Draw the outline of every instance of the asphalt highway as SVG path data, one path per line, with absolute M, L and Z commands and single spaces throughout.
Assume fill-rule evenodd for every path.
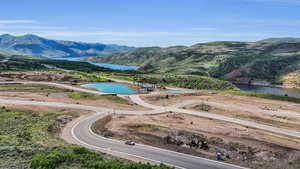
M 41 106 L 60 107 L 93 111 L 95 113 L 80 120 L 72 125 L 68 131 L 70 135 L 76 142 L 76 144 L 95 150 L 131 159 L 133 157 L 156 163 L 163 163 L 177 168 L 198 169 L 241 169 L 242 167 L 216 161 L 206 159 L 194 156 L 171 151 L 150 146 L 139 144 L 132 146 L 127 145 L 122 141 L 105 138 L 93 133 L 90 126 L 97 120 L 104 117 L 113 112 L 119 114 L 136 114 L 141 115 L 162 113 L 168 111 L 178 112 L 209 118 L 235 123 L 245 126 L 256 128 L 276 133 L 300 138 L 300 132 L 296 131 L 273 127 L 252 122 L 224 116 L 210 113 L 193 111 L 179 108 L 183 106 L 195 103 L 194 101 L 187 102 L 172 106 L 163 107 L 150 104 L 145 102 L 137 95 L 133 95 L 129 98 L 137 104 L 146 107 L 153 109 L 154 110 L 142 111 L 112 110 L 112 109 L 90 106 L 75 104 L 71 104 L 51 102 L 46 102 L 30 101 L 11 99 L 0 99 L 0 104 L 15 105 L 26 105 Z M 104 94 L 101 92 L 61 84 L 44 82 L 21 82 L 27 84 L 42 84 L 60 87 L 83 92 L 98 94 Z M 292 116 L 297 114 L 290 113 L 291 117 Z M 218 104 L 217 106 L 223 106 Z
M 95 134 L 89 127 L 98 119 L 105 116 L 107 113 L 102 113 L 98 112 L 98 113 L 86 119 L 81 122 L 76 124 L 72 129 L 73 136 L 75 137 L 77 141 L 82 143 L 85 147 L 91 148 L 95 147 L 100 148 L 106 152 L 112 151 L 125 153 L 129 156 L 137 157 L 141 157 L 141 158 L 146 160 L 151 161 L 158 163 L 163 163 L 177 168 L 198 169 L 241 169 L 244 167 L 241 167 L 225 163 L 223 163 L 198 157 L 166 150 L 145 145 L 140 144 L 136 144 L 135 146 L 126 145 L 123 141 L 114 140 L 105 138 Z

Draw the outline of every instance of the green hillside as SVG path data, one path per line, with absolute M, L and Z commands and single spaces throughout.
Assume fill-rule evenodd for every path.
M 285 38 L 271 38 L 259 41 L 259 42 L 264 43 L 298 43 L 300 42 L 300 38 L 297 38 L 287 37 Z
M 281 84 L 287 84 L 294 87 L 300 85 L 289 81 L 293 80 L 285 77 L 291 73 L 298 74 L 300 69 L 300 43 L 261 43 L 261 41 L 252 43 L 240 42 L 214 42 L 198 44 L 189 47 L 179 46 L 164 48 L 155 47 L 141 48 L 128 52 L 109 55 L 108 57 L 95 57 L 87 58 L 87 60 L 97 62 L 105 62 L 119 64 L 137 65 L 141 66 L 141 70 L 150 72 L 161 73 L 173 73 L 187 75 L 198 75 L 214 77 L 242 83 L 255 82 L 255 81 L 259 82 Z

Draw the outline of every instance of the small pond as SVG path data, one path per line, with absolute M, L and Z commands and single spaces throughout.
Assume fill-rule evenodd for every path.
M 114 83 L 92 83 L 90 84 L 86 84 L 81 86 L 84 87 L 96 89 L 103 92 L 107 93 L 122 94 L 136 94 L 137 92 L 137 91 L 124 84 Z
M 170 91 L 165 91 L 165 93 L 176 94 L 182 94 L 183 92 L 179 90 L 168 90 Z

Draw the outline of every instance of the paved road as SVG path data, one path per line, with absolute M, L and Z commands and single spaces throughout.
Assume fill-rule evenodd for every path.
M 70 104 L 50 102 L 27 101 L 0 99 L 0 104 L 9 104 L 30 105 L 43 106 L 60 107 L 78 109 L 94 111 L 96 114 L 76 123 L 71 129 L 70 134 L 76 139 L 78 144 L 96 150 L 113 154 L 120 153 L 129 157 L 137 157 L 151 161 L 160 162 L 181 168 L 186 168 L 223 169 L 227 169 L 231 168 L 236 169 L 241 167 L 209 160 L 193 156 L 170 151 L 149 146 L 144 145 L 128 146 L 123 143 L 125 142 L 104 138 L 95 134 L 91 131 L 90 127 L 96 120 L 105 116 L 111 111 L 112 114 L 113 110 L 104 108 L 74 104 Z M 247 121 L 237 119 L 215 114 L 181 109 L 175 106 L 166 107 L 156 106 L 145 102 L 137 95 L 130 96 L 132 101 L 140 105 L 153 109 L 150 111 L 134 111 L 116 110 L 115 113 L 120 114 L 152 114 L 161 113 L 167 111 L 171 111 L 184 113 L 203 117 L 226 121 L 228 122 L 235 123 L 245 126 L 261 129 L 272 132 L 300 138 L 300 132 L 278 128 Z M 60 84 L 45 82 L 28 82 L 31 84 L 42 84 L 58 86 L 64 88 L 85 92 L 101 94 L 96 91 Z
M 242 120 L 221 115 L 204 112 L 189 110 L 184 109 L 180 109 L 175 106 L 163 107 L 149 104 L 144 101 L 137 95 L 135 95 L 130 96 L 130 97 L 133 102 L 142 106 L 153 109 L 164 111 L 171 111 L 193 115 L 219 120 L 238 124 L 245 126 L 264 130 L 280 134 L 282 134 L 295 137 L 300 138 L 300 132 L 296 131 L 279 128 L 274 127 L 257 123 L 244 120 Z
M 139 157 L 147 160 L 156 162 L 160 162 L 181 168 L 196 168 L 215 169 L 242 168 L 240 167 L 231 165 L 188 155 L 170 151 L 144 145 L 138 145 L 133 147 L 125 145 L 124 142 L 104 138 L 95 134 L 90 130 L 90 126 L 98 119 L 103 117 L 114 110 L 90 106 L 81 105 L 50 102 L 24 101 L 14 100 L 0 99 L 0 104 L 7 104 L 30 105 L 42 106 L 59 107 L 78 109 L 88 110 L 97 112 L 95 115 L 91 116 L 86 119 L 81 121 L 72 127 L 71 131 L 72 135 L 77 141 L 77 143 L 88 148 L 104 152 L 113 154 L 120 153 L 125 154 L 129 157 Z M 260 128 L 278 133 L 290 135 L 300 138 L 300 133 L 298 132 L 291 131 L 258 124 L 241 120 L 235 119 L 230 118 L 222 116 L 211 116 L 214 114 L 203 114 L 198 112 L 179 110 L 178 111 L 189 114 L 223 120 L 231 122 L 233 119 L 235 123 L 239 123 L 242 125 L 251 126 L 256 125 L 255 128 Z M 160 113 L 165 110 L 141 111 L 125 111 L 119 110 L 115 113 L 124 114 L 151 114 Z M 171 111 L 177 111 L 176 108 Z
M 248 108 L 236 105 L 228 104 L 224 104 L 216 102 L 200 100 L 187 100 L 189 101 L 185 101 L 172 106 L 173 107 L 181 108 L 182 107 L 193 104 L 204 104 L 219 108 L 229 110 L 234 110 L 247 112 L 254 113 L 261 113 L 271 115 L 273 115 L 285 117 L 289 117 L 300 118 L 300 113 L 293 112 L 287 111 L 278 111 L 264 110 L 253 108 Z
M 131 156 L 134 157 L 139 158 L 158 163 L 162 163 L 173 166 L 177 168 L 198 169 L 196 168 L 211 169 L 241 169 L 242 167 L 210 160 L 189 155 L 175 152 L 167 150 L 157 148 L 145 145 L 138 144 L 135 146 L 130 146 L 126 145 L 121 141 L 109 139 L 97 135 L 91 131 L 91 125 L 97 120 L 104 117 L 114 110 L 106 109 L 90 106 L 81 105 L 50 102 L 24 101 L 14 100 L 0 99 L 0 104 L 27 105 L 59 107 L 88 110 L 98 112 L 74 125 L 71 129 L 71 134 L 78 143 L 79 144 L 88 148 L 108 153 L 112 152 L 112 154 L 120 153 L 125 154 L 129 157 Z M 125 111 L 119 110 L 115 113 L 124 114 L 146 114 L 161 113 L 161 110 L 145 111 Z
M 90 125 L 94 123 L 98 119 L 106 115 L 99 113 L 95 115 L 74 126 L 73 129 L 73 134 L 79 142 L 81 141 L 89 147 L 99 147 L 104 150 L 109 151 L 124 152 L 130 156 L 141 157 L 147 160 L 158 162 L 162 162 L 169 165 L 179 168 L 197 169 L 201 168 L 206 169 L 238 169 L 243 168 L 238 166 L 222 163 L 193 156 L 174 152 L 149 146 L 138 144 L 134 146 L 129 146 L 124 144 L 124 142 L 110 139 L 104 138 L 93 133 L 90 129 Z

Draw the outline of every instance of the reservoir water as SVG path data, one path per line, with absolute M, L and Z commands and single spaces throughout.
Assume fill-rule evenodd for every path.
M 89 63 L 100 67 L 107 68 L 113 70 L 119 70 L 123 71 L 130 70 L 136 70 L 140 67 L 134 66 L 120 65 L 116 64 L 100 63 L 89 62 Z M 51 59 L 60 60 L 77 61 L 81 61 L 79 60 L 83 57 L 55 57 L 57 58 L 53 58 Z
M 112 83 L 93 83 L 89 84 L 81 85 L 82 87 L 93 88 L 106 93 L 123 94 L 136 94 L 137 92 L 136 90 L 132 89 L 128 86 L 124 84 Z
M 90 63 L 101 67 L 102 67 L 114 70 L 125 70 L 123 71 L 128 70 L 136 70 L 140 67 L 134 66 L 120 65 L 116 64 L 100 63 Z
M 287 94 L 289 96 L 293 97 L 300 98 L 300 89 L 290 88 L 271 87 L 262 86 L 252 85 L 236 85 L 240 90 L 247 91 L 255 92 L 268 93 L 272 94 L 283 95 Z
M 274 87 L 270 87 L 254 85 L 235 85 L 241 90 L 246 91 L 257 92 L 275 94 L 279 95 L 283 95 L 287 94 L 288 96 L 300 98 L 300 89 L 286 88 Z M 122 84 L 108 83 L 100 83 L 98 84 L 88 84 L 84 87 L 89 87 L 94 88 L 101 91 L 109 93 L 124 94 L 135 94 L 136 92 L 135 90 L 131 89 L 127 86 Z M 121 65 L 115 64 L 101 63 L 97 63 L 89 62 L 89 63 L 102 67 L 114 70 L 125 70 L 123 71 L 130 70 L 136 70 L 140 67 L 134 66 Z M 53 59 L 64 60 L 79 61 L 80 58 L 76 57 L 62 57 L 60 58 L 55 58 Z M 179 93 L 176 91 L 169 91 L 169 93 Z

